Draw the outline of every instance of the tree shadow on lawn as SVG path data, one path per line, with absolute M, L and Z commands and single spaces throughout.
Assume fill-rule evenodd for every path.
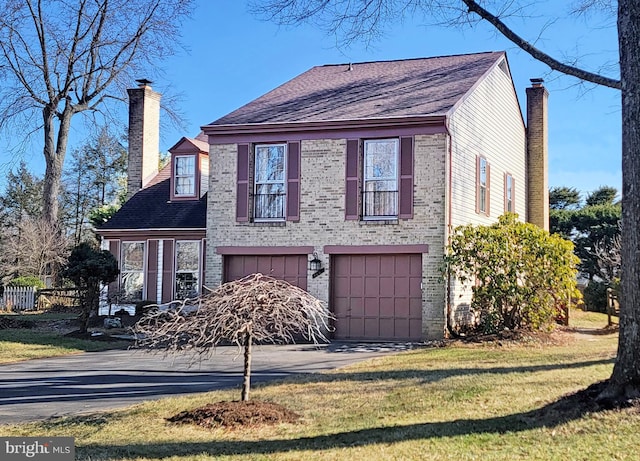
M 75 349 L 87 352 L 93 352 L 117 349 L 120 350 L 129 348 L 133 342 L 121 338 L 105 337 L 94 337 L 92 338 L 87 335 L 83 337 L 76 337 L 50 332 L 34 332 L 30 330 L 5 330 L 0 332 L 0 341 L 20 343 L 27 345 L 33 345 L 59 347 Z
M 353 431 L 292 439 L 284 439 L 249 441 L 225 441 L 148 444 L 139 444 L 122 446 L 93 444 L 78 447 L 76 452 L 80 460 L 96 456 L 102 459 L 119 459 L 124 456 L 133 458 L 138 456 L 162 459 L 177 456 L 189 456 L 205 453 L 212 455 L 262 455 L 303 451 L 325 450 L 366 446 L 378 444 L 391 444 L 399 442 L 476 434 L 498 434 L 525 431 L 543 427 L 552 428 L 580 418 L 586 414 L 604 410 L 595 402 L 595 398 L 607 382 L 603 381 L 537 409 L 521 413 L 482 419 L 461 419 L 452 421 L 376 427 Z
M 213 455 L 261 455 L 299 451 L 357 447 L 379 444 L 389 444 L 406 441 L 476 434 L 488 434 L 526 431 L 543 427 L 552 428 L 580 418 L 586 414 L 605 410 L 594 401 L 605 385 L 603 381 L 537 409 L 521 413 L 482 419 L 460 419 L 452 421 L 376 427 L 353 431 L 292 439 L 284 439 L 253 441 L 224 441 L 147 444 L 138 444 L 122 446 L 93 444 L 76 449 L 80 459 L 97 456 L 102 459 L 119 459 L 123 457 L 149 457 L 161 459 L 176 456 L 189 456 L 205 453 Z M 412 370 L 363 373 L 343 373 L 298 375 L 296 381 L 304 383 L 339 381 L 356 381 L 417 378 L 423 383 L 434 382 L 448 377 L 484 373 L 494 373 L 498 374 L 548 371 L 561 368 L 577 368 L 613 363 L 614 358 L 581 362 L 517 367 L 473 368 L 459 368 L 447 370 Z

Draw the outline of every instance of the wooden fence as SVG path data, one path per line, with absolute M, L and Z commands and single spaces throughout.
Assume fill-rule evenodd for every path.
M 4 310 L 12 311 L 33 310 L 36 308 L 37 287 L 5 287 L 3 294 L 0 298 L 0 304 Z
M 0 298 L 0 309 L 10 311 L 37 310 L 45 310 L 54 309 L 62 311 L 72 310 L 80 306 L 80 298 L 77 287 L 65 288 L 38 289 L 34 287 L 5 287 L 3 295 Z
M 617 295 L 613 291 L 610 287 L 607 290 L 607 308 L 608 326 L 614 326 L 613 317 L 619 317 L 619 309 L 620 309 Z

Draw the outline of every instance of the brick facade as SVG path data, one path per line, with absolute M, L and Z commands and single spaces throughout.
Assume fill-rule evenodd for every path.
M 223 280 L 222 256 L 215 252 L 217 246 L 313 246 L 327 271 L 316 278 L 308 278 L 308 292 L 329 303 L 330 256 L 323 252 L 324 245 L 399 245 L 428 244 L 429 252 L 423 255 L 423 336 L 427 338 L 443 337 L 445 286 L 440 271 L 445 239 L 445 187 L 447 135 L 415 135 L 414 166 L 414 218 L 389 222 L 372 222 L 345 220 L 345 161 L 346 139 L 330 139 L 302 140 L 301 145 L 301 193 L 299 222 L 273 223 L 236 223 L 235 215 L 236 144 L 211 145 L 210 154 L 210 170 L 218 173 L 211 178 L 208 202 L 208 228 L 207 277 L 205 284 L 215 286 Z

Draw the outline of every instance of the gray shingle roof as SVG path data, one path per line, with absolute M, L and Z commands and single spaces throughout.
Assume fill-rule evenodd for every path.
M 102 226 L 97 230 L 118 230 L 125 229 L 130 230 L 163 229 L 202 229 L 206 227 L 206 194 L 198 200 L 178 201 L 170 202 L 170 180 L 169 176 L 171 168 L 168 166 L 163 169 L 149 186 L 139 191 L 132 197 Z
M 316 66 L 251 102 L 213 122 L 209 125 L 223 125 L 350 120 L 375 118 L 444 115 L 472 88 L 474 84 L 504 56 L 504 51 L 392 61 Z

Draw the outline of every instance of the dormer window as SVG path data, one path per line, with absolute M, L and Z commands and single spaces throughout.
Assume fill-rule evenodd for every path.
M 191 155 L 176 156 L 174 166 L 174 186 L 175 184 L 174 195 L 177 197 L 190 197 L 195 195 L 196 191 L 196 171 L 195 156 Z

